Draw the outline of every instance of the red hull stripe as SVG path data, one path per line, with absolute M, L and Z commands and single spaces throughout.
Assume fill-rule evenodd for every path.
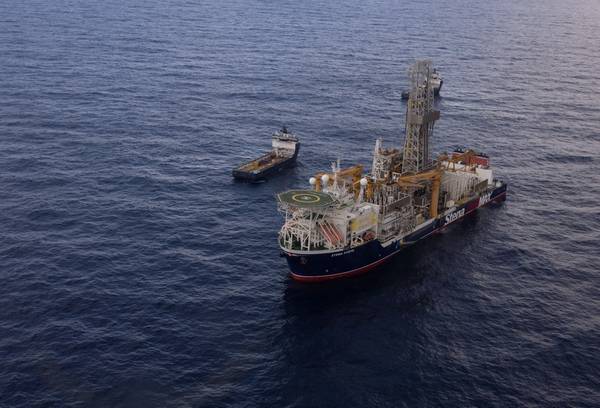
M 356 276 L 367 272 L 385 262 L 390 258 L 399 252 L 402 248 L 370 264 L 353 270 L 328 275 L 308 276 L 298 275 L 291 272 L 290 273 L 293 279 L 300 282 L 321 282 L 341 278 Z M 483 207 L 490 203 L 495 201 L 505 195 L 506 195 L 506 190 L 482 206 Z M 420 239 L 421 240 L 434 233 L 450 225 L 452 223 L 448 223 Z M 453 222 L 463 218 L 470 213 L 481 207 L 475 207 L 463 216 Z

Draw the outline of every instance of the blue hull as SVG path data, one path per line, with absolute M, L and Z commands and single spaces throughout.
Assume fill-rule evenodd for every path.
M 405 248 L 429 236 L 479 208 L 494 202 L 505 201 L 507 185 L 503 184 L 487 195 L 475 198 L 459 207 L 450 214 L 436 220 L 400 240 L 393 241 L 385 247 L 376 239 L 354 248 L 333 252 L 305 254 L 295 254 L 284 251 L 282 255 L 286 257 L 290 269 L 292 278 L 299 281 L 308 282 L 315 282 L 352 276 L 367 272 L 384 263 Z

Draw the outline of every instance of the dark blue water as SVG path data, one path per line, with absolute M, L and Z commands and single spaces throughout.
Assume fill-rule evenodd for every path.
M 288 1 L 260 0 L 190 1 L 2 1 L 0 8 L 0 407 L 235 407 L 598 406 L 600 398 L 600 7 L 598 1 L 404 1 L 396 0 Z M 487 209 L 409 251 L 375 273 L 340 283 L 305 287 L 290 280 L 275 237 L 281 223 L 273 194 L 291 187 L 305 187 L 310 176 L 340 155 L 346 164 L 369 161 L 376 136 L 400 145 L 406 109 L 400 99 L 409 63 L 420 57 L 432 58 L 446 79 L 438 107 L 442 113 L 432 143 L 438 153 L 461 144 L 489 152 L 498 175 L 510 183 L 507 203 Z M 268 149 L 270 133 L 285 123 L 303 139 L 300 164 L 284 175 L 261 185 L 233 183 L 230 168 Z

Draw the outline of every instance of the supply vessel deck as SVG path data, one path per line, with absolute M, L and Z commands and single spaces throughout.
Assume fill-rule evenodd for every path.
M 261 181 L 274 174 L 286 168 L 292 167 L 295 163 L 299 151 L 300 145 L 297 137 L 288 131 L 285 126 L 279 131 L 272 136 L 272 150 L 258 158 L 243 164 L 233 170 L 232 173 L 233 177 L 239 180 L 254 182 Z
M 403 148 L 385 148 L 381 139 L 376 140 L 370 174 L 364 174 L 362 164 L 342 169 L 339 160 L 332 164 L 332 171 L 319 173 L 309 179 L 310 189 L 289 191 L 277 194 L 279 208 L 286 219 L 279 233 L 279 244 L 283 255 L 287 260 L 293 279 L 306 282 L 321 281 L 356 275 L 374 269 L 407 247 L 437 232 L 481 207 L 506 200 L 507 183 L 493 177 L 489 156 L 469 149 L 440 154 L 436 159 L 430 159 L 429 142 L 435 122 L 441 115 L 433 109 L 434 85 L 430 61 L 418 61 L 409 71 L 411 87 L 406 116 L 406 134 Z

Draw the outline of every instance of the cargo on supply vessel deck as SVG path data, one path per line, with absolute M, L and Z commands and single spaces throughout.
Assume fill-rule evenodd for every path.
M 491 203 L 505 201 L 507 184 L 493 176 L 489 156 L 469 149 L 456 150 L 450 154 L 440 154 L 434 159 L 430 159 L 429 144 L 435 122 L 441 115 L 433 107 L 435 79 L 430 61 L 419 61 L 409 70 L 411 87 L 407 106 L 405 143 L 402 149 L 384 148 L 382 139 L 376 139 L 370 174 L 364 174 L 362 164 L 342 169 L 338 159 L 329 173 L 318 173 L 308 181 L 312 189 L 287 191 L 277 195 L 279 207 L 286 220 L 279 233 L 279 245 L 291 271 L 291 276 L 298 281 L 313 282 L 352 276 L 374 269 L 405 248 L 429 236 L 474 211 Z
M 286 126 L 272 136 L 272 151 L 269 152 L 258 158 L 243 164 L 232 171 L 233 177 L 239 180 L 254 182 L 261 181 L 272 175 L 277 173 L 283 169 L 291 167 L 295 164 L 299 150 L 300 144 L 297 137 L 288 131 Z

